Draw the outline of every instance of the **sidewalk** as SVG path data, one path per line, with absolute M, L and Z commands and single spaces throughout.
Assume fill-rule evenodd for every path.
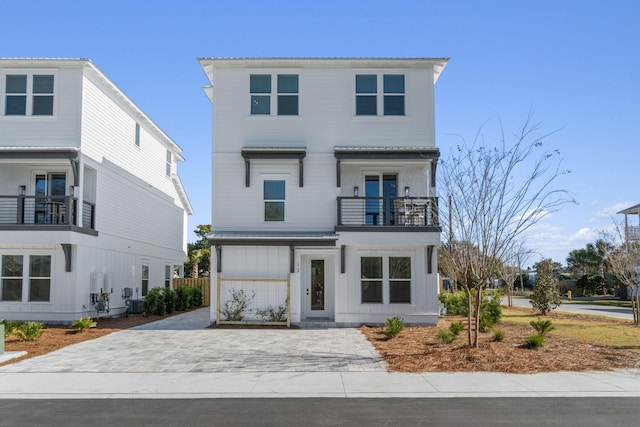
M 205 329 L 209 324 L 207 308 L 176 316 L 67 347 L 43 356 L 0 367 L 0 399 L 45 398 L 193 398 L 338 397 L 413 397 L 436 398 L 459 397 L 547 397 L 640 396 L 640 370 L 577 373 L 571 372 L 519 375 L 496 373 L 387 373 L 385 365 L 373 347 L 357 329 L 242 330 Z

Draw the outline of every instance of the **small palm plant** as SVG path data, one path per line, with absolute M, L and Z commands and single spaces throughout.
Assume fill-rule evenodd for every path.
M 543 319 L 536 321 L 531 321 L 530 324 L 536 331 L 540 336 L 544 336 L 549 332 L 555 329 L 555 326 L 553 326 L 551 320 L 546 320 L 548 319 L 542 320 Z

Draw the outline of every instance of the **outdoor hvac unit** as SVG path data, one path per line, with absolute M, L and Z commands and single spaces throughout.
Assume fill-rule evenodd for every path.
M 143 304 L 144 300 L 142 299 L 130 299 L 132 300 L 128 300 L 128 313 L 133 314 L 141 314 L 143 311 Z

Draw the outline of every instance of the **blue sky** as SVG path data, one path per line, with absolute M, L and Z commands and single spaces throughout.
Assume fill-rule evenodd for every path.
M 543 219 L 532 231 L 528 242 L 537 252 L 532 262 L 547 256 L 564 263 L 567 253 L 597 239 L 597 230 L 611 224 L 611 214 L 640 202 L 633 178 L 640 155 L 640 80 L 638 72 L 640 65 L 640 2 L 615 0 L 600 1 L 578 0 L 389 1 L 181 0 L 99 0 L 17 1 L 0 0 L 0 12 L 3 18 L 0 57 L 68 57 L 89 58 L 184 149 L 185 163 L 180 164 L 180 173 L 196 213 L 190 220 L 189 229 L 210 221 L 210 183 L 211 105 L 200 88 L 208 83 L 197 61 L 198 57 L 445 57 L 452 58 L 436 86 L 436 137 L 443 155 L 462 138 L 471 141 L 482 124 L 486 141 L 499 139 L 499 120 L 509 136 L 519 130 L 531 109 L 543 132 L 554 132 L 544 140 L 545 148 L 561 150 L 564 168 L 572 171 L 559 182 L 579 202 Z

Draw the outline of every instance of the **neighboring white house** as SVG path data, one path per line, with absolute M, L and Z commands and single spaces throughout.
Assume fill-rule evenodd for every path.
M 339 324 L 382 323 L 389 317 L 400 316 L 408 323 L 436 324 L 438 313 L 437 249 L 440 243 L 435 177 L 439 151 L 435 144 L 434 115 L 434 85 L 449 60 L 424 58 L 379 59 L 315 58 L 203 58 L 199 60 L 211 84 L 204 89 L 213 105 L 212 233 L 207 237 L 215 250 L 212 264 L 217 266 L 218 279 L 213 282 L 211 318 L 216 319 L 216 288 L 219 280 L 221 305 L 229 301 L 231 290 L 243 286 L 257 310 L 284 305 L 288 294 L 277 281 L 290 280 L 291 322 L 327 321 Z
M 119 315 L 125 311 L 125 289 L 130 288 L 133 299 L 142 298 L 150 288 L 170 286 L 175 268 L 182 266 L 186 256 L 187 217 L 192 210 L 177 173 L 177 163 L 184 160 L 179 147 L 112 82 L 91 61 L 84 59 L 0 59 L 0 318 L 12 320 L 33 320 L 64 323 L 85 316 Z

